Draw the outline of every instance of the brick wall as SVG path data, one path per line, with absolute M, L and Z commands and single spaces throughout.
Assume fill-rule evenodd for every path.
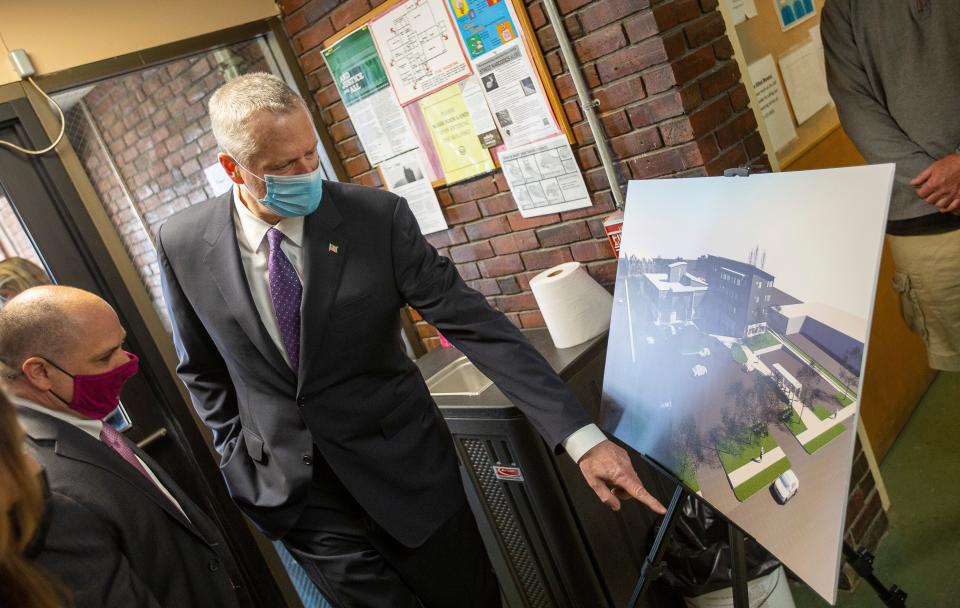
M 155 237 L 160 225 L 173 213 L 213 196 L 202 169 L 217 162 L 217 149 L 206 108 L 208 98 L 225 80 L 212 52 L 145 69 L 101 82 L 82 98 L 94 125 L 85 118 L 79 105 L 72 108 L 67 115 L 69 137 L 89 177 L 165 324 L 169 327 L 161 291 L 156 253 L 147 231 Z M 257 42 L 246 42 L 230 47 L 237 59 L 240 72 L 269 70 Z M 119 181 L 126 185 L 135 207 L 143 218 L 141 223 Z M 113 159 L 119 173 L 119 178 L 109 164 L 108 156 Z M 104 140 L 102 146 L 94 135 L 94 126 Z
M 729 167 L 749 162 L 766 164 L 763 147 L 715 0 L 558 0 L 559 8 L 600 114 L 620 180 L 673 176 L 717 175 Z M 602 220 L 615 206 L 591 135 L 576 98 L 569 71 L 561 59 L 555 34 L 546 20 L 540 0 L 527 0 L 528 13 L 577 140 L 574 148 L 594 203 L 592 208 L 528 219 L 521 217 L 500 171 L 437 190 L 450 229 L 428 236 L 428 240 L 455 263 L 462 277 L 521 328 L 544 325 L 529 287 L 530 278 L 550 266 L 573 260 L 580 261 L 599 282 L 611 288 L 617 264 L 604 238 Z M 351 181 L 375 187 L 382 185 L 366 158 L 321 55 L 320 43 L 379 4 L 382 0 L 284 0 L 280 2 L 286 28 L 324 122 Z M 413 313 L 426 348 L 437 346 L 436 332 Z
M 878 490 L 858 436 L 856 441 L 847 509 L 844 540 L 857 549 L 866 549 L 874 554 L 889 526 L 889 521 L 882 507 Z M 860 578 L 847 563 L 841 569 L 839 584 L 841 589 L 852 589 Z
M 40 258 L 30 238 L 21 223 L 11 203 L 4 195 L 0 193 L 0 260 L 12 257 L 21 257 L 43 268 Z

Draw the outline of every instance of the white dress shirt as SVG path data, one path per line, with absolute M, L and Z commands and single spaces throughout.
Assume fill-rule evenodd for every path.
M 268 265 L 269 243 L 265 237 L 271 225 L 254 215 L 241 201 L 238 187 L 234 185 L 233 194 L 236 233 L 242 265 L 248 282 L 255 307 L 270 337 L 289 365 L 289 360 L 281 338 L 269 289 Z M 303 284 L 303 217 L 282 218 L 275 226 L 285 237 L 281 242 L 281 248 L 292 264 Z M 595 424 L 589 424 L 576 431 L 561 443 L 565 450 L 576 463 L 589 450 L 607 438 Z
M 17 405 L 48 415 L 71 425 L 86 433 L 98 441 L 102 442 L 100 435 L 104 423 L 99 420 L 89 419 L 63 412 L 49 409 L 25 399 L 13 397 L 11 400 Z M 190 521 L 178 502 L 159 480 L 148 465 L 137 456 L 134 451 L 134 456 L 147 473 L 150 480 L 165 497 Z

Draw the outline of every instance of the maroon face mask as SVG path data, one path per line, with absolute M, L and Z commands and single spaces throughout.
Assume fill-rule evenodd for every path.
M 119 403 L 120 395 L 123 384 L 138 372 L 138 357 L 131 353 L 123 351 L 130 358 L 127 362 L 116 368 L 105 373 L 90 375 L 73 375 L 47 359 L 55 368 L 74 379 L 73 398 L 69 403 L 51 390 L 51 393 L 70 407 L 74 411 L 87 418 L 101 420 L 115 410 Z

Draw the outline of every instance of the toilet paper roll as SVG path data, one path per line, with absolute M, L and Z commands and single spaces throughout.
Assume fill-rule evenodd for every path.
M 568 262 L 549 269 L 535 276 L 529 283 L 551 337 L 558 348 L 567 348 L 584 342 L 604 332 L 609 328 L 613 297 L 585 271 L 579 262 Z

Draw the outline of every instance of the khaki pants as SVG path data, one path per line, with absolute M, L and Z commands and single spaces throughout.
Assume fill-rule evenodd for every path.
M 930 368 L 947 371 L 960 371 L 960 229 L 941 234 L 914 236 L 887 236 L 896 269 L 893 280 L 893 287 L 900 295 L 902 315 L 910 329 L 922 337 L 926 345 Z

